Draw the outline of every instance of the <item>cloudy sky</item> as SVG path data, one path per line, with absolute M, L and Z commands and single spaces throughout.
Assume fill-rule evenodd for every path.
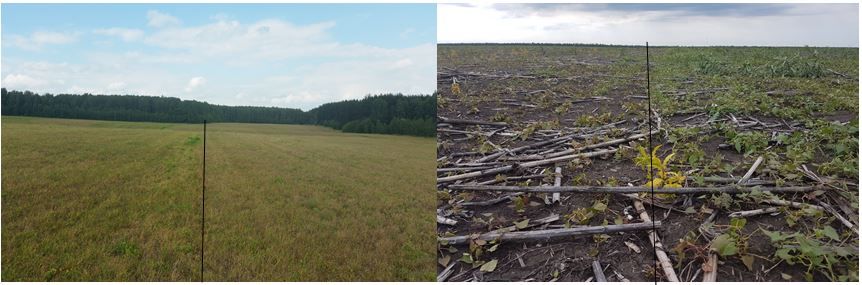
M 205 101 L 217 104 L 293 107 L 307 110 L 324 103 L 379 93 L 430 94 L 435 89 L 436 47 L 436 4 L 326 5 L 292 4 L 266 4 L 244 5 L 220 4 L 159 5 L 155 4 L 2 4 L 2 86 L 9 89 L 56 93 L 128 94 L 160 95 Z
M 859 46 L 859 25 L 858 4 L 439 4 L 438 9 L 438 42 L 445 43 L 482 42 L 543 42 L 566 43 L 640 44 L 648 41 L 653 45 L 754 45 L 777 46 Z

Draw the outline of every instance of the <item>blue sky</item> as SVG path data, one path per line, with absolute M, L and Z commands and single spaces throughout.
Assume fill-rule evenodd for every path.
M 640 44 L 647 41 L 655 45 L 698 45 L 825 46 L 859 47 L 859 25 L 858 4 L 691 4 L 677 3 L 655 4 L 477 4 L 439 4 L 438 9 L 438 42 L 445 43 L 472 42 L 546 42 L 569 43 Z
M 327 102 L 363 97 L 367 94 L 394 92 L 413 94 L 430 94 L 435 88 L 436 45 L 436 4 L 74 4 L 2 4 L 2 85 L 7 88 L 57 93 L 133 94 L 160 95 L 199 100 L 219 104 L 294 107 L 306 110 Z

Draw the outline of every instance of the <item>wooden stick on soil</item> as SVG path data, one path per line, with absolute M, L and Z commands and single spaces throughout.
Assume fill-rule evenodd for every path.
M 522 168 L 527 168 L 551 164 L 558 162 L 574 160 L 578 158 L 587 158 L 605 155 L 615 153 L 617 149 L 610 149 L 608 150 L 600 150 L 592 152 L 577 154 L 538 161 L 533 161 L 521 164 L 503 166 L 486 170 L 471 172 L 463 174 L 437 178 L 437 183 L 455 181 L 464 179 L 496 174 L 509 171 L 516 169 L 516 166 Z
M 457 225 L 457 221 L 455 220 L 440 216 L 441 215 L 437 215 L 437 223 L 442 224 L 453 226 Z
M 561 186 L 561 168 L 556 166 L 555 171 L 555 179 L 554 186 Z M 557 192 L 552 194 L 552 203 L 556 203 L 560 201 L 560 193 Z
M 708 259 L 708 261 L 704 264 L 703 269 L 704 273 L 702 281 L 705 282 L 716 282 L 717 278 L 717 271 L 718 261 L 716 253 L 710 252 Z
M 776 199 L 772 199 L 770 200 L 766 200 L 762 201 L 762 203 L 774 205 L 785 206 L 796 208 L 798 209 L 811 208 L 819 210 L 825 210 L 823 207 L 815 205 L 807 204 L 808 203 L 795 202 L 783 200 Z
M 504 201 L 509 200 L 513 197 L 520 195 L 524 194 L 523 193 L 517 192 L 512 194 L 485 201 L 476 201 L 464 202 L 459 205 L 464 206 L 487 206 L 496 204 Z
M 703 264 L 698 272 L 701 270 L 704 272 L 703 281 L 706 282 L 715 282 L 717 275 L 717 256 L 714 251 L 709 251 L 707 262 Z M 713 221 L 717 216 L 720 210 L 714 210 L 714 212 L 699 226 L 698 231 L 708 240 L 714 239 L 715 232 L 710 229 L 707 229 L 707 225 Z M 692 277 L 692 282 L 696 277 L 697 273 L 693 279 Z
M 519 147 L 509 150 L 510 153 L 515 153 L 529 149 L 544 146 L 571 139 L 579 136 L 577 135 L 568 135 L 558 138 L 539 142 Z M 499 151 L 497 152 L 478 159 L 474 162 L 485 162 L 493 160 L 498 158 L 507 153 L 506 151 Z
M 571 149 L 553 153 L 542 155 L 532 155 L 528 156 L 516 157 L 510 160 L 539 160 L 548 159 L 561 156 L 580 152 L 586 150 L 594 149 L 618 145 L 626 142 L 642 138 L 652 134 L 658 133 L 658 130 L 648 133 L 632 135 L 628 137 L 604 142 L 585 146 L 575 149 Z
M 555 192 L 566 193 L 648 193 L 652 190 L 648 187 L 621 187 L 599 186 L 499 186 L 467 184 L 447 185 L 449 189 L 456 190 L 485 191 L 516 192 L 541 193 L 553 193 Z M 693 187 L 671 188 L 663 188 L 653 189 L 654 193 L 671 194 L 691 194 L 714 193 L 726 193 L 733 194 L 751 192 L 754 188 L 736 185 L 732 185 L 721 187 Z M 813 186 L 762 187 L 756 188 L 761 191 L 769 191 L 774 193 L 803 192 L 808 192 L 823 188 L 823 186 L 817 185 Z
M 602 268 L 601 265 L 598 260 L 594 260 L 592 263 L 592 267 L 595 277 L 596 282 L 608 282 L 606 276 L 605 276 Z
M 477 183 L 480 185 L 489 185 L 500 182 L 505 182 L 523 180 L 535 179 L 540 178 L 544 178 L 545 175 L 541 174 L 537 174 L 535 175 L 530 175 L 518 176 L 506 177 L 501 181 L 496 180 L 498 179 L 493 179 L 486 181 Z
M 651 241 L 655 247 L 655 253 L 659 263 L 663 270 L 665 277 L 671 282 L 680 282 L 673 268 L 672 263 L 665 252 L 659 235 L 651 230 L 647 232 Z M 651 219 L 645 209 L 642 202 L 638 200 L 633 201 L 636 211 L 640 213 L 641 220 L 645 223 L 651 223 Z M 659 224 L 659 221 L 654 222 Z
M 714 183 L 724 183 L 731 184 L 729 183 L 737 184 L 739 180 L 734 178 L 726 177 L 703 177 L 703 182 Z M 740 185 L 750 186 L 763 185 L 775 185 L 775 181 L 767 180 L 754 179 L 754 180 L 750 179 Z M 686 176 L 686 180 L 691 181 L 695 181 L 696 179 L 690 176 Z
M 822 201 L 818 200 L 819 205 L 822 207 L 828 212 L 835 216 L 839 221 L 858 235 L 859 233 L 858 229 L 848 220 L 842 216 L 830 205 L 825 203 Z
M 731 218 L 738 218 L 754 216 L 764 214 L 778 212 L 780 208 L 773 207 L 769 207 L 771 208 L 765 208 L 752 210 L 742 211 L 733 212 L 728 215 Z
M 619 225 L 597 226 L 586 227 L 557 229 L 517 232 L 501 233 L 488 233 L 480 235 L 478 238 L 486 241 L 495 240 L 511 242 L 521 242 L 550 239 L 551 238 L 613 233 L 617 232 L 651 230 L 654 224 L 645 222 L 643 223 L 627 224 Z M 456 245 L 467 244 L 470 240 L 472 236 L 455 236 L 453 237 L 444 237 L 438 238 L 438 242 L 445 244 Z M 661 222 L 655 222 L 655 227 L 661 227 Z
M 451 119 L 443 117 L 438 117 L 440 122 L 454 124 L 466 124 L 479 125 L 502 126 L 508 126 L 508 124 L 504 122 L 489 122 L 473 120 L 459 119 Z
M 748 171 L 747 170 L 746 174 L 736 183 L 741 185 L 746 183 L 751 177 L 762 162 L 764 157 L 760 156 L 759 156 Z
M 559 214 L 552 214 L 547 217 L 535 220 L 529 224 L 524 228 L 528 228 L 537 226 L 554 222 L 559 220 Z M 492 233 L 502 233 L 518 231 L 517 226 L 510 226 L 508 227 L 502 228 L 489 232 Z
M 437 277 L 437 282 L 444 282 L 453 272 L 452 268 L 453 269 L 456 264 L 458 264 L 458 262 L 457 261 L 453 261 L 450 265 L 445 268 Z

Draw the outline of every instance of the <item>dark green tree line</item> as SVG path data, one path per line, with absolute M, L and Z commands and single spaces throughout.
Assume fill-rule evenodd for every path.
M 2 115 L 32 116 L 99 120 L 198 123 L 204 120 L 211 122 L 265 123 L 284 124 L 318 124 L 347 132 L 368 133 L 397 134 L 420 136 L 435 136 L 436 101 L 433 96 L 407 96 L 399 94 L 392 94 L 368 96 L 360 100 L 350 100 L 324 104 L 307 112 L 291 108 L 216 105 L 197 101 L 168 97 L 125 95 L 59 94 L 39 94 L 28 91 L 8 91 L 2 88 Z

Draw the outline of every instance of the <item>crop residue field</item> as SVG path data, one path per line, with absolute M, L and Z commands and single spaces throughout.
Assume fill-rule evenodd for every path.
M 637 47 L 550 45 L 465 45 L 438 46 L 438 237 L 438 281 L 586 281 L 604 276 L 608 281 L 699 280 L 738 281 L 858 281 L 858 50 L 841 48 L 650 48 L 652 110 L 648 110 L 645 48 Z M 657 233 L 664 249 L 663 264 L 654 261 L 652 242 L 642 224 L 660 223 Z M 664 193 L 649 197 L 650 186 Z

